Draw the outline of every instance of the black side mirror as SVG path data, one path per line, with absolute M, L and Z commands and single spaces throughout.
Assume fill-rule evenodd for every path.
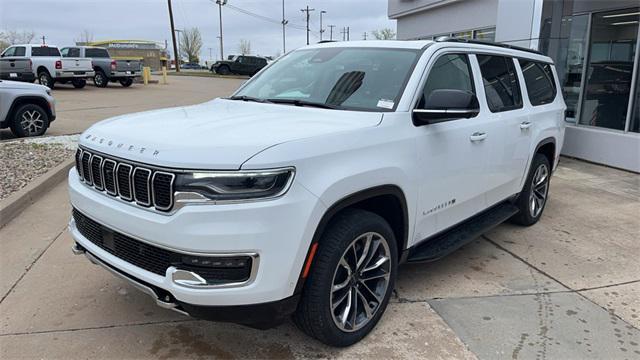
M 463 90 L 453 89 L 438 89 L 431 92 L 424 105 L 424 109 L 414 109 L 412 115 L 413 121 L 416 126 L 431 124 L 457 119 L 475 117 L 479 112 L 479 105 L 477 97 L 471 92 Z

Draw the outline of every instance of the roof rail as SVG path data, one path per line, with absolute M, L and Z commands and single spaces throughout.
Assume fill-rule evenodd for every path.
M 446 36 L 441 36 L 434 40 L 437 42 L 453 42 L 464 43 L 485 45 L 498 47 L 505 48 L 522 51 L 541 55 L 545 55 L 537 50 L 506 44 L 486 41 L 478 40 L 473 40 L 461 38 L 457 38 Z

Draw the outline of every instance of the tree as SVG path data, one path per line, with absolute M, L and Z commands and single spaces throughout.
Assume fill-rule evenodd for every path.
M 378 40 L 388 40 L 395 39 L 396 35 L 395 31 L 389 28 L 382 28 L 384 29 L 376 30 L 372 31 L 372 35 Z
M 247 40 L 243 39 L 241 39 L 239 45 L 239 50 L 242 55 L 247 55 L 251 53 L 251 42 Z
M 87 29 L 85 29 L 80 33 L 79 38 L 75 39 L 75 42 L 81 44 L 85 44 L 85 45 L 91 42 L 93 42 L 94 38 L 93 33 Z
M 203 43 L 199 29 L 196 26 L 195 28 L 185 29 L 182 33 L 180 44 L 180 52 L 182 56 L 186 56 L 188 58 L 188 62 L 192 62 L 199 63 L 199 57 Z
M 18 44 L 23 44 L 21 43 L 27 44 L 31 42 L 35 36 L 35 33 L 32 31 L 22 31 L 11 30 L 4 32 L 0 32 L 0 42 L 8 43 L 9 45 Z

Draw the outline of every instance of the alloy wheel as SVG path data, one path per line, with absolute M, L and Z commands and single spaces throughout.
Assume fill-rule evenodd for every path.
M 45 86 L 49 87 L 49 83 L 47 75 L 43 73 L 43 74 L 40 75 L 39 80 L 40 84 Z
M 20 120 L 20 124 L 23 130 L 30 136 L 39 134 L 44 127 L 44 120 L 42 114 L 37 110 L 28 110 L 23 112 Z
M 378 233 L 368 232 L 357 237 L 344 252 L 334 273 L 330 296 L 330 303 L 333 320 L 338 328 L 346 332 L 354 332 L 367 325 L 380 309 L 389 285 L 391 266 L 390 250 L 386 239 Z
M 531 186 L 531 190 L 529 198 L 529 208 L 531 216 L 535 218 L 539 216 L 545 204 L 548 192 L 549 171 L 545 164 L 541 164 L 536 170 L 533 177 Z

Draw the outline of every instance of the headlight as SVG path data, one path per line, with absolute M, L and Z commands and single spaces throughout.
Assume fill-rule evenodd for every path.
M 283 195 L 288 189 L 293 179 L 294 173 L 294 168 L 285 168 L 281 169 L 248 171 L 204 172 L 183 173 L 177 175 L 175 183 L 175 190 L 179 192 L 196 193 L 208 199 L 218 201 L 237 201 L 263 199 L 277 197 Z

